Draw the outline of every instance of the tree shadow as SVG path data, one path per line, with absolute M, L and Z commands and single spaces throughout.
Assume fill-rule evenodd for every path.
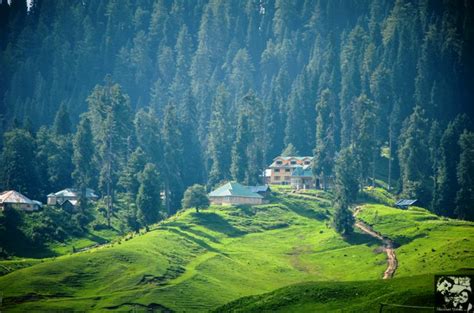
M 108 243 L 108 240 L 95 234 L 88 232 L 87 233 L 85 237 L 91 240 L 92 241 L 96 242 L 98 244 L 103 244 Z
M 211 246 L 201 239 L 199 239 L 186 233 L 179 229 L 171 227 L 170 226 L 167 230 L 174 233 L 191 241 L 203 248 L 209 251 L 218 253 L 220 251 Z
M 246 234 L 247 233 L 237 228 L 232 225 L 226 220 L 219 215 L 215 213 L 211 212 L 202 212 L 200 213 L 192 213 L 193 222 L 206 228 L 212 231 L 218 232 L 226 235 L 229 237 L 238 237 Z
M 395 248 L 405 245 L 415 240 L 416 239 L 423 238 L 429 236 L 425 233 L 421 233 L 413 236 L 399 235 L 394 236 L 392 240 Z
M 303 217 L 311 219 L 315 219 L 320 221 L 328 219 L 328 215 L 324 212 L 316 211 L 313 209 L 309 207 L 303 205 L 292 203 L 292 202 L 285 199 L 280 199 L 280 202 L 286 206 L 289 209 L 295 213 Z
M 165 226 L 172 226 L 180 228 L 182 230 L 197 236 L 205 238 L 210 241 L 216 243 L 220 243 L 220 241 L 214 237 L 204 232 L 197 229 L 195 229 L 191 226 L 187 224 L 179 222 L 174 221 L 174 222 L 167 223 Z
M 348 243 L 352 245 L 362 245 L 364 244 L 369 246 L 376 245 L 381 245 L 383 244 L 381 240 L 375 238 L 365 233 L 359 232 L 360 231 L 355 231 L 348 237 L 344 238 L 344 240 Z

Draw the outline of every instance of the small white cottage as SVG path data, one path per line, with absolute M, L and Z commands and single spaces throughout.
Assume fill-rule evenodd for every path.
M 41 202 L 35 200 L 31 200 L 22 194 L 14 190 L 4 191 L 4 192 L 0 193 L 0 210 L 2 211 L 8 209 L 17 209 L 25 211 L 37 211 L 42 206 Z
M 79 199 L 81 195 L 79 190 L 71 188 L 66 189 L 62 190 L 55 193 L 52 193 L 47 196 L 47 205 L 62 205 L 66 201 L 71 202 L 74 206 L 77 205 Z M 99 198 L 92 189 L 88 188 L 86 190 L 86 198 L 89 200 L 96 200 Z

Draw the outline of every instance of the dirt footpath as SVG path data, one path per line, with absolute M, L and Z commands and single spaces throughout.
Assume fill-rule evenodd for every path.
M 356 220 L 355 226 L 365 233 L 381 241 L 382 241 L 383 249 L 387 256 L 387 268 L 384 273 L 383 279 L 388 279 L 392 278 L 398 266 L 398 262 L 396 256 L 393 246 L 393 242 L 389 239 L 384 237 L 380 234 L 374 231 L 370 226 L 359 220 L 358 221 L 356 215 L 360 212 L 361 208 L 357 207 L 354 212 L 353 215 Z

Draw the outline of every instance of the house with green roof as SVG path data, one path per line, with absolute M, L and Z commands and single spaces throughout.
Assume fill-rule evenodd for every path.
M 265 179 L 267 183 L 281 185 L 290 185 L 294 188 L 299 189 L 307 189 L 314 188 L 319 186 L 319 180 L 314 178 L 311 168 L 313 160 L 313 156 L 279 156 L 274 159 L 272 163 L 265 171 Z
M 233 205 L 242 204 L 246 204 L 253 205 L 262 204 L 264 200 L 264 197 L 257 193 L 252 191 L 250 187 L 244 186 L 236 182 L 228 182 L 209 193 L 209 198 L 211 203 L 220 205 L 225 204 Z

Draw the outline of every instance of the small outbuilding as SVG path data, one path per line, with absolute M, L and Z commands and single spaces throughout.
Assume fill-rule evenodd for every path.
M 2 211 L 8 209 L 17 209 L 25 211 L 36 211 L 40 209 L 42 205 L 41 202 L 35 200 L 31 200 L 22 194 L 14 190 L 4 191 L 4 192 L 0 193 L 0 210 Z
M 64 210 L 69 212 L 73 212 L 77 211 L 77 207 L 78 201 L 76 200 L 66 200 L 61 203 L 57 203 L 56 205 L 60 207 Z
M 251 191 L 251 189 L 236 182 L 229 182 L 214 190 L 208 195 L 211 203 L 214 204 L 236 204 L 234 205 L 242 204 L 257 205 L 263 203 L 264 197 L 256 192 Z
M 271 192 L 270 186 L 267 184 L 263 185 L 251 186 L 246 187 L 250 189 L 249 190 L 255 193 L 259 194 L 264 197 L 270 194 Z
M 399 199 L 395 204 L 395 206 L 401 209 L 408 209 L 408 207 L 416 203 L 417 202 L 416 198 L 415 200 L 411 199 Z
M 79 190 L 71 188 L 66 189 L 62 190 L 55 193 L 52 193 L 47 196 L 47 205 L 57 205 L 61 206 L 68 200 L 75 206 L 80 199 L 81 195 Z M 99 197 L 95 193 L 93 189 L 87 188 L 86 191 L 86 199 L 96 201 Z

